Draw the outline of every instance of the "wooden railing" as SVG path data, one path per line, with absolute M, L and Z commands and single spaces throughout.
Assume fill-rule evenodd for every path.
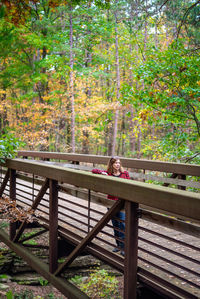
M 120 157 L 123 166 L 131 170 L 131 177 L 135 180 L 150 181 L 158 183 L 165 185 L 163 186 L 176 185 L 180 189 L 184 190 L 188 187 L 189 188 L 193 188 L 200 189 L 200 185 L 199 181 L 192 180 L 191 177 L 200 177 L 200 165 L 167 162 L 136 159 Z M 47 161 L 57 161 L 62 162 L 65 167 L 70 167 L 76 169 L 91 170 L 94 165 L 99 165 L 103 166 L 107 165 L 108 161 L 111 157 L 105 156 L 85 155 L 77 154 L 63 153 L 47 152 L 25 151 L 18 151 L 18 157 L 39 159 Z M 72 165 L 63 163 L 66 161 L 72 162 Z
M 143 242 L 158 249 L 178 256 L 199 266 L 199 259 L 188 256 L 168 247 L 168 244 L 156 244 L 154 238 L 162 238 L 166 242 L 175 242 L 180 246 L 191 249 L 199 254 L 198 246 L 175 238 L 171 235 L 166 235 L 157 230 L 153 230 L 146 226 L 144 222 L 138 226 L 138 217 L 141 216 L 141 221 L 149 220 L 162 225 L 181 231 L 195 237 L 199 235 L 200 211 L 200 195 L 196 193 L 153 185 L 138 181 L 132 181 L 97 175 L 84 171 L 36 161 L 15 159 L 7 161 L 2 170 L 2 179 L 0 191 L 0 196 L 5 193 L 21 204 L 25 204 L 44 211 L 43 206 L 39 207 L 42 199 L 49 210 L 41 218 L 49 230 L 50 260 L 49 272 L 42 270 L 37 262 L 35 269 L 48 279 L 66 295 L 70 293 L 71 298 L 80 298 L 71 296 L 75 291 L 63 288 L 59 282 L 58 275 L 63 272 L 74 259 L 85 249 L 99 258 L 104 260 L 124 273 L 124 298 L 136 298 L 136 290 L 137 280 L 154 288 L 172 298 L 199 298 L 193 290 L 174 284 L 166 278 L 162 278 L 161 272 L 181 280 L 195 290 L 199 290 L 197 283 L 163 267 L 158 263 L 154 262 L 152 258 L 158 258 L 162 262 L 166 262 L 182 271 L 187 271 L 192 275 L 199 275 L 197 270 L 192 270 L 188 267 L 179 264 L 171 259 L 159 255 L 150 249 L 139 245 L 139 256 L 138 255 L 138 239 Z M 122 208 L 123 203 L 125 203 L 126 220 L 125 245 L 125 259 L 112 253 L 110 248 L 114 241 L 107 241 L 97 236 L 99 232 L 104 233 L 102 229 L 106 228 L 109 220 L 113 217 L 117 210 Z M 187 165 L 177 166 L 174 172 L 171 164 L 165 167 L 161 162 L 156 166 L 154 162 L 149 164 L 142 164 L 143 167 L 164 170 L 173 173 L 196 176 L 199 174 L 199 166 L 192 164 L 188 171 Z M 57 240 L 58 234 L 76 246 L 62 265 L 58 266 L 58 244 Z M 64 159 L 63 154 L 58 154 L 58 159 L 99 164 L 107 163 L 108 157 L 98 157 L 78 155 L 69 155 Z M 20 238 L 20 234 L 25 228 L 18 229 L 12 224 L 11 231 L 11 238 L 15 243 L 8 240 L 4 235 L 0 234 L 0 239 L 6 243 L 15 250 L 15 244 Z M 77 212 L 80 202 L 71 201 L 65 197 L 66 192 L 82 198 L 87 202 L 85 214 Z M 117 201 L 114 205 L 109 202 L 103 194 L 110 194 L 124 199 Z M 72 222 L 85 215 L 85 220 L 79 220 L 84 225 L 88 228 L 82 230 L 79 225 L 75 226 Z M 100 206 L 110 206 L 109 211 L 105 210 L 100 212 L 99 208 L 91 206 L 94 202 Z M 154 235 L 152 240 L 142 236 L 138 237 L 138 231 Z M 27 261 L 32 262 L 30 258 L 17 247 L 17 252 L 23 256 Z M 160 272 L 150 272 L 145 266 L 145 262 Z M 76 205 L 72 210 L 78 215 L 73 217 L 69 214 L 71 204 Z M 139 160 L 128 166 L 128 168 L 139 168 Z M 61 216 L 70 220 L 65 224 L 72 229 L 65 228 L 61 223 L 65 223 Z M 52 153 L 46 153 L 42 158 L 49 159 Z M 23 195 L 24 185 L 26 188 L 27 198 Z M 41 183 L 42 186 L 35 195 L 36 190 Z M 49 187 L 49 197 L 45 198 L 47 191 Z M 140 253 L 149 254 L 148 259 Z M 59 207 L 64 209 L 60 215 Z M 33 192 L 33 201 L 29 201 Z M 121 161 L 126 166 L 125 160 L 131 160 L 127 159 Z M 95 238 L 101 242 L 96 244 Z M 59 203 L 63 200 L 68 204 Z M 99 216 L 90 216 L 94 213 Z M 141 263 L 138 268 L 138 259 Z M 187 220 L 182 222 L 179 218 Z M 111 237 L 108 232 L 106 236 Z M 3 173 L 8 169 L 7 174 Z M 8 183 L 10 181 L 8 190 Z

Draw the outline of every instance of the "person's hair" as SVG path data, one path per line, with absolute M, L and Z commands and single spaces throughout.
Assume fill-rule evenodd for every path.
M 113 165 L 118 159 L 120 162 L 120 170 L 119 168 L 120 172 L 123 172 L 123 168 L 122 168 L 120 159 L 117 157 L 111 157 L 108 163 L 107 168 L 107 173 L 109 174 L 113 174 L 114 170 L 113 172 Z

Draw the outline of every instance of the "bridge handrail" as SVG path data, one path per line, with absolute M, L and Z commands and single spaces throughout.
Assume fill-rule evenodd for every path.
M 200 166 L 195 164 L 191 164 L 179 163 L 159 161 L 154 161 L 142 159 L 135 159 L 129 158 L 119 157 L 124 167 L 149 170 L 156 171 L 179 174 L 183 175 L 200 176 Z M 71 161 L 76 162 L 81 162 L 106 165 L 110 157 L 108 156 L 87 155 L 72 153 L 44 152 L 46 151 L 18 151 L 18 157 L 28 157 L 46 159 L 54 159 Z
M 129 201 L 134 202 L 171 213 L 186 217 L 193 220 L 200 221 L 200 194 L 191 192 L 173 189 L 136 181 L 128 180 L 118 180 L 117 178 L 97 175 L 84 171 L 64 168 L 64 167 L 52 165 L 47 165 L 37 161 L 31 161 L 19 159 L 8 159 L 5 164 L 7 168 L 26 172 L 30 173 L 61 182 L 70 184 L 106 194 L 110 194 Z

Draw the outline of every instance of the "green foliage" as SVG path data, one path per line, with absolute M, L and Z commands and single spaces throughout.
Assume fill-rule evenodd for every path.
M 147 61 L 146 61 L 138 67 L 137 77 L 140 81 L 144 81 L 145 88 L 138 93 L 138 98 L 147 105 L 160 111 L 166 118 L 169 121 L 177 122 L 189 120 L 196 122 L 197 128 L 197 135 L 200 134 L 199 129 L 199 123 L 198 123 L 200 107 L 199 99 L 200 93 L 200 58 L 198 54 L 191 52 L 191 50 L 184 47 L 184 41 L 179 40 L 171 44 L 166 51 L 160 51 L 160 50 L 149 53 Z
M 83 282 L 79 284 L 80 289 L 84 292 L 91 298 L 96 298 L 94 299 L 101 298 L 108 298 L 106 299 L 116 298 L 114 299 L 120 298 L 118 290 L 118 282 L 116 278 L 112 276 L 110 276 L 106 270 L 102 269 L 103 270 L 97 270 L 89 276 L 89 277 L 86 282 Z
M 11 290 L 6 293 L 6 298 L 9 299 L 14 299 L 14 297 L 12 291 Z
M 83 279 L 82 276 L 78 275 L 76 275 L 70 279 L 70 282 L 74 283 L 72 284 L 80 285 L 81 284 Z
M 13 134 L 11 134 L 7 133 L 9 134 L 5 134 L 1 136 L 0 137 L 0 162 L 4 162 L 7 158 L 13 158 L 15 157 L 17 153 L 17 149 L 23 144 L 18 138 L 15 138 Z
M 41 286 L 45 286 L 48 285 L 49 282 L 47 282 L 49 281 L 42 278 L 40 278 L 39 281 L 41 285 Z
M 198 150 L 198 138 L 200 134 L 200 90 L 200 59 L 198 54 L 199 44 L 199 6 L 191 0 L 167 1 L 166 5 L 162 5 L 159 0 L 147 1 L 117 1 L 101 0 L 85 1 L 75 0 L 70 2 L 57 0 L 53 1 L 24 1 L 20 2 L 3 0 L 3 5 L 0 9 L 0 64 L 1 68 L 0 81 L 0 108 L 1 126 L 4 130 L 7 125 L 18 136 L 23 136 L 28 148 L 34 150 L 69 151 L 72 127 L 70 116 L 71 108 L 71 80 L 73 76 L 75 124 L 76 151 L 97 154 L 110 154 L 115 110 L 119 109 L 117 144 L 117 155 L 179 161 L 189 160 Z M 120 83 L 116 78 L 116 32 L 117 28 Z M 7 158 L 7 151 L 0 148 L 1 159 Z M 120 86 L 120 98 L 116 100 L 116 89 L 118 82 Z M 70 15 L 72 19 L 72 26 L 69 26 Z M 70 27 L 73 32 L 70 39 Z M 91 111 L 95 105 L 95 112 Z M 117 18 L 115 27 L 115 14 Z
M 8 291 L 6 294 L 6 298 L 9 299 L 35 299 L 35 298 L 32 291 L 26 290 L 22 291 L 23 292 L 13 294 L 13 292 L 12 291 Z
M 137 78 L 137 84 L 144 84 L 144 88 L 135 90 L 134 96 L 137 104 L 143 103 L 144 107 L 143 111 L 140 115 L 141 119 L 150 125 L 154 125 L 156 131 L 162 132 L 159 136 L 159 140 L 151 140 L 151 138 L 145 141 L 149 145 L 143 147 L 143 153 L 152 156 L 154 151 L 154 158 L 162 157 L 162 159 L 174 161 L 186 160 L 200 149 L 198 141 L 200 134 L 200 102 L 199 98 L 200 94 L 200 56 L 184 45 L 184 40 L 176 40 L 164 51 L 158 50 L 151 48 L 148 53 L 147 58 L 134 72 L 135 78 Z M 189 144 L 193 144 L 193 146 L 188 147 Z
M 24 244 L 37 245 L 38 244 L 35 240 L 31 239 L 32 240 L 28 240 L 24 242 Z
M 35 296 L 32 291 L 28 290 L 25 290 L 17 293 L 13 293 L 11 290 L 6 293 L 6 298 L 9 299 L 63 299 L 63 297 L 58 297 L 56 296 L 52 293 L 50 293 L 44 296 L 40 296 L 40 295 Z
M 22 235 L 21 238 L 21 239 L 25 238 L 30 237 L 36 233 L 37 232 L 33 230 L 33 231 L 28 232 Z M 33 239 L 31 239 L 24 242 L 24 244 L 38 245 L 37 244 L 37 242 Z
M 1 281 L 8 278 L 8 275 L 4 274 L 0 274 L 0 281 Z
M 9 223 L 7 222 L 1 222 L 0 225 L 0 229 L 1 229 L 5 228 L 9 226 Z

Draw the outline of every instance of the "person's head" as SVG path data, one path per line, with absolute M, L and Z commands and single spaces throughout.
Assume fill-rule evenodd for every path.
M 108 173 L 111 174 L 112 174 L 117 171 L 123 172 L 123 169 L 121 165 L 120 159 L 117 157 L 111 157 L 108 163 L 107 170 Z

